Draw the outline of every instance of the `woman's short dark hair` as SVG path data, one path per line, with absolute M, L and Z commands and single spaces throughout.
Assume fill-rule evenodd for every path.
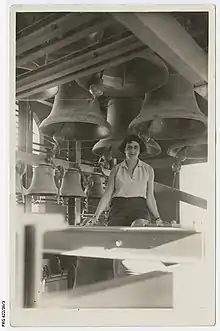
M 125 153 L 125 149 L 127 144 L 132 142 L 133 141 L 137 142 L 139 144 L 140 148 L 140 154 L 144 153 L 146 152 L 146 148 L 145 144 L 141 138 L 137 135 L 132 134 L 125 137 L 125 138 L 121 143 L 119 147 L 120 152 Z

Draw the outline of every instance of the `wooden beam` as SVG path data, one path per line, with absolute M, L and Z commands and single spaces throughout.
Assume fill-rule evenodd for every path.
M 158 194 L 162 193 L 167 194 L 168 192 L 173 194 L 177 200 L 182 201 L 191 205 L 193 205 L 203 209 L 207 209 L 207 200 L 203 199 L 204 198 L 197 197 L 188 193 L 178 190 L 160 183 L 155 182 L 155 192 Z
M 48 76 L 48 82 L 46 82 L 33 88 L 26 87 L 26 89 L 21 92 L 16 94 L 16 99 L 25 98 L 38 92 L 40 92 L 48 88 L 64 84 L 85 76 L 94 74 L 103 70 L 110 67 L 115 66 L 138 57 L 144 57 L 146 50 L 141 46 L 140 48 L 138 44 L 135 45 L 133 44 L 128 48 L 136 48 L 133 50 L 127 51 L 121 55 L 114 56 L 114 59 L 108 56 L 108 60 L 102 61 L 97 64 L 76 72 L 60 77 L 57 79 L 50 81 Z M 116 52 L 111 52 L 114 53 Z
M 145 12 L 139 13 L 117 12 L 112 14 L 116 19 L 132 32 L 146 45 L 159 55 L 178 72 L 194 85 L 196 86 L 200 86 L 208 82 L 208 56 L 204 51 L 181 25 L 168 13 L 159 13 Z
M 54 16 L 55 19 L 50 21 L 49 23 L 44 26 L 40 27 L 40 28 L 36 26 L 36 30 L 28 33 L 28 31 L 19 38 L 17 39 L 16 46 L 16 54 L 17 56 L 32 49 L 37 46 L 51 39 L 55 38 L 60 37 L 69 31 L 78 27 L 82 24 L 88 22 L 93 18 L 97 17 L 97 13 L 89 13 L 81 15 L 78 13 L 69 13 L 61 17 L 57 18 Z
M 155 248 L 184 238 L 189 236 L 193 236 L 197 234 L 195 231 L 181 228 L 151 227 L 118 227 L 120 226 L 110 227 L 101 226 L 93 227 L 86 227 L 79 226 L 62 230 L 58 231 L 49 231 L 45 233 L 43 240 L 43 249 L 47 250 L 60 249 L 60 251 L 71 251 L 90 247 L 96 249 L 100 248 L 108 253 L 112 250 L 120 252 L 122 249 L 126 255 L 126 250 L 131 250 L 134 255 L 139 249 L 144 257 L 147 250 L 150 252 Z M 124 255 L 124 258 L 129 258 L 129 256 Z M 133 249 L 137 251 L 132 251 Z M 130 256 L 132 259 L 132 254 Z
M 83 38 L 87 37 L 90 34 L 97 31 L 97 30 L 101 28 L 102 29 L 114 23 L 114 22 L 111 18 L 105 19 L 107 18 L 100 20 L 97 22 L 93 22 L 93 25 L 90 21 L 87 26 L 83 26 L 79 31 L 72 31 L 71 35 L 70 32 L 67 37 L 60 38 L 60 40 L 49 43 L 46 45 L 44 44 L 30 52 L 20 58 L 17 59 L 17 63 L 19 66 L 24 65 L 29 62 L 37 59 L 38 58 L 42 57 L 46 54 L 49 54 L 67 46 L 68 45 L 78 41 Z
M 101 61 L 124 53 L 128 50 L 136 49 L 134 48 L 142 45 L 134 36 L 126 36 L 117 40 L 110 44 L 105 45 L 100 47 L 94 48 L 86 52 L 82 51 L 75 53 L 75 52 L 65 57 L 53 62 L 43 66 L 35 70 L 22 75 L 17 78 L 16 88 L 16 92 L 18 93 L 24 90 L 28 87 L 29 89 L 42 84 L 49 80 L 50 81 L 78 71 L 88 66 L 93 65 Z
M 67 14 L 66 12 L 61 12 L 49 13 L 48 11 L 48 15 L 47 15 L 31 24 L 29 24 L 25 27 L 16 32 L 16 38 L 18 39 L 29 35 L 33 32 L 39 30 L 39 29 L 44 27 L 50 23 L 54 22 L 57 19 Z M 23 19 L 22 18 L 22 16 L 25 15 L 29 15 L 28 12 L 17 12 L 17 20 Z M 33 13 L 29 14 L 32 15 Z

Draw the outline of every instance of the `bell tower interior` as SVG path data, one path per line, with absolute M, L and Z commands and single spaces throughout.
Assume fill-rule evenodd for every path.
M 16 148 L 16 178 L 15 207 L 21 218 L 17 234 L 25 246 L 18 246 L 20 265 L 18 269 L 23 285 L 17 305 L 23 308 L 47 307 L 86 308 L 149 308 L 172 309 L 184 306 L 185 295 L 178 286 L 184 283 L 192 293 L 201 293 L 196 281 L 204 254 L 204 228 L 206 224 L 209 198 L 206 192 L 212 186 L 204 176 L 210 171 L 209 117 L 210 113 L 209 102 L 208 58 L 210 54 L 209 33 L 209 11 L 133 12 L 18 11 L 16 13 L 16 72 L 15 76 Z M 124 161 L 125 155 L 120 150 L 120 144 L 128 134 L 135 134 L 143 140 L 147 150 L 138 158 L 154 169 L 154 194 L 162 224 L 158 228 L 154 215 L 150 214 L 147 226 L 110 228 L 108 221 L 111 205 L 107 206 L 99 219 L 98 225 L 89 225 L 105 192 L 111 170 Z M 196 307 L 199 301 L 206 305 L 202 295 L 190 303 Z M 29 224 L 28 217 L 39 220 Z M 193 189 L 201 183 L 201 189 Z

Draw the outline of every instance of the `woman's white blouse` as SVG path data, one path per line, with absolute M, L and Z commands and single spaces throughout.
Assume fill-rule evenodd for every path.
M 146 198 L 147 192 L 147 188 L 149 177 L 149 170 L 150 166 L 144 162 L 138 159 L 138 163 L 134 170 L 132 178 L 129 173 L 127 165 L 125 161 L 122 162 L 116 166 L 116 170 L 114 188 L 113 196 L 111 197 L 141 197 Z

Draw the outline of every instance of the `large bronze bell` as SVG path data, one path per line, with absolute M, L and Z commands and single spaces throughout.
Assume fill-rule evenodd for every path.
M 120 98 L 116 99 L 110 99 L 108 104 L 107 111 L 107 120 L 111 125 L 113 134 L 109 137 L 101 140 L 95 144 L 92 151 L 96 154 L 100 156 L 105 155 L 106 151 L 110 150 L 112 157 L 120 160 L 124 158 L 124 154 L 120 152 L 118 148 L 121 142 L 127 134 L 129 124 L 140 111 L 143 101 L 141 98 Z M 160 146 L 151 140 L 146 144 L 147 152 L 142 157 L 159 155 L 161 151 Z
M 52 165 L 48 164 L 41 164 L 37 166 L 36 166 L 33 171 L 33 176 L 31 184 L 29 188 L 26 193 L 28 195 L 47 196 L 56 195 L 58 194 L 58 190 L 56 186 L 54 178 L 55 172 L 55 171 Z
M 130 123 L 129 127 L 130 131 L 137 134 L 141 133 L 146 134 L 148 133 L 153 139 L 157 140 L 180 139 L 196 137 L 200 136 L 205 130 L 207 122 L 207 119 L 205 115 L 201 113 L 196 102 L 192 84 L 178 74 L 171 74 L 167 84 L 151 94 L 146 95 L 142 109 L 138 116 Z
M 40 128 L 42 132 L 48 135 L 53 136 L 57 134 L 67 140 L 89 141 L 107 137 L 111 131 L 111 127 L 102 114 L 97 100 L 90 100 L 83 98 L 80 100 L 74 92 L 74 85 L 70 84 L 65 84 L 60 87 L 58 93 L 55 97 L 55 99 L 52 110 L 49 116 L 41 123 Z
M 81 184 L 81 176 L 78 170 L 74 169 L 68 169 L 65 174 L 62 183 L 60 193 L 61 196 L 66 197 L 85 197 L 85 193 L 83 191 Z
M 207 136 L 203 136 L 198 138 L 190 139 L 186 139 L 176 143 L 176 144 L 170 146 L 167 152 L 168 155 L 173 157 L 176 158 L 180 157 L 183 152 L 187 160 L 200 160 L 207 159 L 208 155 L 208 141 Z
M 90 198 L 101 198 L 103 195 L 105 190 L 104 189 L 103 179 L 100 175 L 96 174 L 93 174 L 92 177 L 93 184 L 88 196 Z
M 162 86 L 167 82 L 168 78 L 168 70 L 165 64 L 159 57 L 149 50 L 146 54 L 141 57 L 136 58 L 114 67 L 109 68 L 104 70 L 102 78 L 103 82 L 104 90 L 104 95 L 111 97 L 137 97 L 143 96 L 147 92 L 155 90 Z

